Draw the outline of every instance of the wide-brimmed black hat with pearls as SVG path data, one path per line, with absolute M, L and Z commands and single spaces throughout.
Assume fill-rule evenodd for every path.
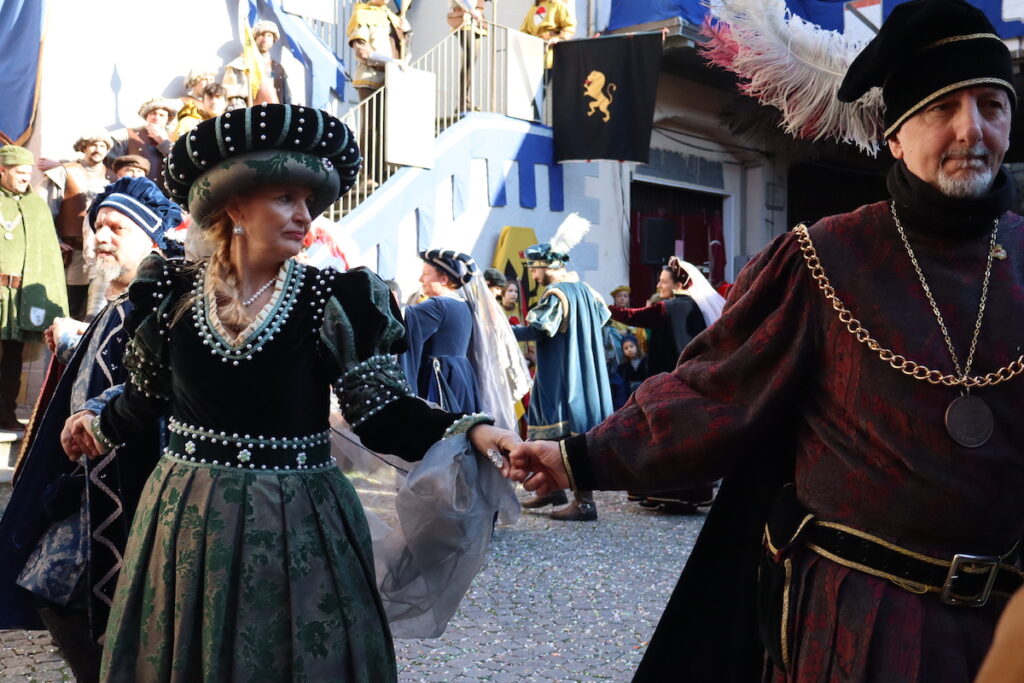
M 166 186 L 172 198 L 192 215 L 193 221 L 201 227 L 209 227 L 208 220 L 230 197 L 266 184 L 293 184 L 311 189 L 310 214 L 316 217 L 353 186 L 362 161 L 360 153 L 351 130 L 337 118 L 317 109 L 294 105 L 264 104 L 255 107 L 235 110 L 202 122 L 175 143 L 165 165 Z

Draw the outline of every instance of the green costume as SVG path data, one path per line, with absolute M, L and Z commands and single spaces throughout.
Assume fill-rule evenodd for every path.
M 52 217 L 44 201 L 33 192 L 17 195 L 0 186 L 0 275 L 6 275 L 6 286 L 0 285 L 0 339 L 28 342 L 42 341 L 42 334 L 55 317 L 66 316 L 68 307 L 63 264 Z M 19 286 L 12 286 L 10 276 L 17 276 L 20 280 Z

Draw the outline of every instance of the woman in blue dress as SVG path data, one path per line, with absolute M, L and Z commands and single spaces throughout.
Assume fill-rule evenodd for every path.
M 477 374 L 469 358 L 473 341 L 474 323 L 473 309 L 459 291 L 471 278 L 467 257 L 450 251 L 433 250 L 419 253 L 424 267 L 419 280 L 426 300 L 405 309 L 405 320 L 408 331 L 409 349 L 402 357 L 403 367 L 418 396 L 453 412 L 475 413 L 481 409 L 480 392 Z

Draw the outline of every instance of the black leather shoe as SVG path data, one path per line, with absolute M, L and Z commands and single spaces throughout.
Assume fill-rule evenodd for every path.
M 563 521 L 593 521 L 597 520 L 597 513 L 595 504 L 587 502 L 578 502 L 561 509 L 550 514 L 551 519 Z
M 568 502 L 566 494 L 564 490 L 559 490 L 543 496 L 535 496 L 528 500 L 521 503 L 521 507 L 525 509 L 532 509 L 541 508 L 550 505 L 562 505 Z

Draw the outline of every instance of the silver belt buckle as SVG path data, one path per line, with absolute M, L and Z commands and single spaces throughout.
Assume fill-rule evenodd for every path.
M 997 556 L 961 554 L 954 555 L 942 589 L 941 598 L 945 604 L 957 606 L 982 606 L 986 604 L 996 579 L 1001 559 Z M 953 583 L 964 573 L 980 574 L 987 571 L 987 578 L 983 591 L 975 596 L 961 596 L 953 593 Z

